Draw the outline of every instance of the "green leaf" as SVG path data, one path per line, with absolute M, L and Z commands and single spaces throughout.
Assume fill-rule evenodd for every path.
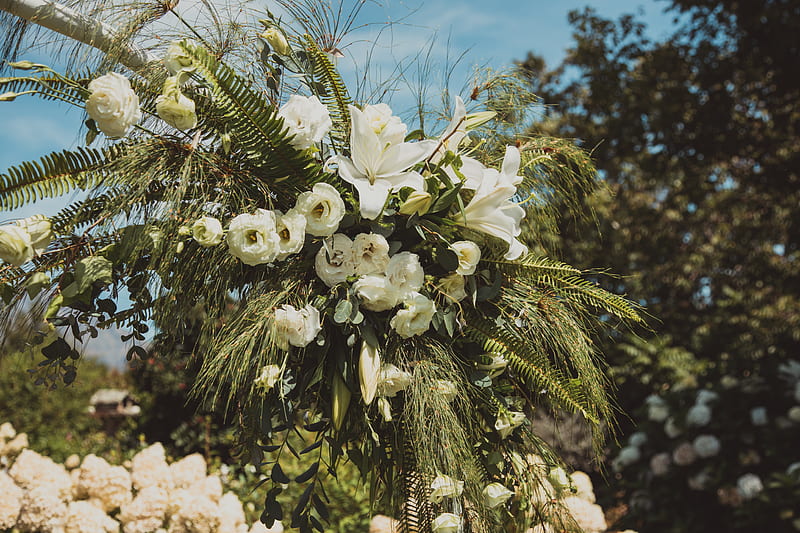
M 50 344 L 41 349 L 42 354 L 48 359 L 53 360 L 59 359 L 64 360 L 68 358 L 73 350 L 69 344 L 64 339 L 59 337 Z
M 29 298 L 33 299 L 40 292 L 42 288 L 50 283 L 50 279 L 45 273 L 41 272 L 36 272 L 29 278 L 26 284 L 26 291 L 29 297 Z
M 336 306 L 333 319 L 337 323 L 341 324 L 347 322 L 353 312 L 353 307 L 352 303 L 348 300 L 342 300 Z
M 106 285 L 112 281 L 112 262 L 101 256 L 90 256 L 79 261 L 75 269 L 75 277 L 78 293 L 82 293 L 96 282 L 101 282 Z
M 462 183 L 457 183 L 454 187 L 444 192 L 433 204 L 429 210 L 430 213 L 435 213 L 447 210 L 455 202 L 462 187 Z
M 287 484 L 291 481 L 289 477 L 284 473 L 279 463 L 275 463 L 272 469 L 271 474 L 271 478 L 274 482 L 283 484 Z
M 436 247 L 435 256 L 436 262 L 444 269 L 448 272 L 454 272 L 459 266 L 459 259 L 457 253 L 449 247 L 443 246 Z
M 306 471 L 299 475 L 295 478 L 295 482 L 299 483 L 303 483 L 311 479 L 318 471 L 319 467 L 319 463 L 315 461 Z

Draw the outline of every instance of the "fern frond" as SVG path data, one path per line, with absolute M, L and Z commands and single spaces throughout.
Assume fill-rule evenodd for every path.
M 338 142 L 345 142 L 349 133 L 350 125 L 350 117 L 348 106 L 352 101 L 348 93 L 347 88 L 338 71 L 326 53 L 322 51 L 310 35 L 304 35 L 302 39 L 313 66 L 313 77 L 322 84 L 325 89 L 325 93 L 321 94 L 321 99 L 327 106 L 334 125 L 330 135 Z
M 580 270 L 565 263 L 543 256 L 529 255 L 520 259 L 512 261 L 502 260 L 485 260 L 485 262 L 495 265 L 506 275 L 514 277 L 523 277 L 527 279 L 548 283 L 552 280 L 581 274 Z
M 32 91 L 44 100 L 54 100 L 65 101 L 72 104 L 82 106 L 85 100 L 84 91 L 63 77 L 49 73 L 38 76 L 0 77 L 0 93 L 9 92 L 23 93 Z
M 220 116 L 224 123 L 219 125 L 220 131 L 225 131 L 230 134 L 236 145 L 242 149 L 252 165 L 258 168 L 267 179 L 282 179 L 286 178 L 290 180 L 311 179 L 322 173 L 321 168 L 313 158 L 295 149 L 290 143 L 282 119 L 277 116 L 277 112 L 267 99 L 255 91 L 248 81 L 234 72 L 230 67 L 220 62 L 201 47 L 182 42 L 185 51 L 193 56 L 196 67 L 196 72 L 209 86 Z
M 38 161 L 26 162 L 11 168 L 4 174 L 0 174 L 0 210 L 10 210 L 43 198 L 59 196 L 77 188 L 86 189 L 99 185 L 108 177 L 101 169 L 124 152 L 126 145 L 118 144 L 103 151 L 79 147 L 73 151 L 55 152 L 45 156 Z
M 586 398 L 576 382 L 564 375 L 562 371 L 555 367 L 544 354 L 533 352 L 524 341 L 512 333 L 488 320 L 476 312 L 468 313 L 465 332 L 468 337 L 481 344 L 487 352 L 501 355 L 507 359 L 510 365 L 519 375 L 527 386 L 534 391 L 546 390 L 549 398 L 561 407 L 573 412 L 579 412 L 588 420 L 594 424 L 600 423 L 595 414 L 595 408 L 587 403 Z

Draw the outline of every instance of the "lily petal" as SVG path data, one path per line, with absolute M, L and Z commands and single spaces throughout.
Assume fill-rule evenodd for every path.
M 352 129 L 351 132 L 351 154 L 354 165 L 359 171 L 365 175 L 369 175 L 370 171 L 375 171 L 380 163 L 382 158 L 383 148 L 377 135 L 372 128 L 363 112 L 353 105 L 348 105 L 351 116 Z
M 385 180 L 377 180 L 371 184 L 367 178 L 351 180 L 351 182 L 358 192 L 361 216 L 366 219 L 376 219 L 382 212 L 390 191 L 391 184 Z
M 430 155 L 437 146 L 437 142 L 433 140 L 425 140 L 419 142 L 398 144 L 388 147 L 382 155 L 379 166 L 376 170 L 376 175 L 381 176 L 391 175 L 399 173 L 418 163 Z
M 523 177 L 517 175 L 521 164 L 521 155 L 519 149 L 514 146 L 507 146 L 502 166 L 501 174 L 503 175 L 506 181 L 512 185 L 517 186 L 521 184 L 523 180 Z

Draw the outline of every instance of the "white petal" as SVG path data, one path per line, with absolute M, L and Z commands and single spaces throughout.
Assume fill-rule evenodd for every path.
M 352 126 L 351 135 L 351 153 L 353 164 L 361 173 L 366 174 L 376 169 L 380 163 L 383 148 L 377 135 L 371 127 L 368 120 L 360 110 L 353 105 L 349 105 Z
M 351 182 L 358 191 L 361 217 L 368 219 L 376 219 L 382 212 L 390 190 L 390 183 L 384 180 L 376 180 L 374 184 L 370 184 L 368 179 L 357 179 Z
M 505 178 L 511 185 L 518 186 L 522 181 L 522 177 L 517 175 L 521 164 L 521 156 L 518 148 L 514 146 L 507 146 L 504 159 L 502 165 L 502 173 Z
M 421 142 L 409 143 L 403 143 L 391 146 L 385 151 L 376 171 L 376 175 L 381 176 L 392 175 L 397 174 L 405 170 L 429 156 L 436 147 L 438 143 L 434 140 L 426 140 Z
M 338 166 L 338 174 L 345 182 L 353 184 L 358 180 L 368 179 L 366 175 L 356 168 L 351 159 L 344 156 L 332 156 L 325 165 L 335 162 Z

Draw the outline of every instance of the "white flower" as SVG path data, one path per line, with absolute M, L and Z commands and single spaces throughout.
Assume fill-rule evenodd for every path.
M 390 320 L 390 325 L 402 338 L 408 338 L 425 333 L 430 328 L 430 323 L 436 310 L 434 303 L 422 294 L 415 292 L 411 292 L 403 301 L 404 309 L 399 310 L 395 316 Z
M 754 498 L 763 491 L 763 484 L 760 478 L 756 474 L 748 473 L 741 476 L 737 481 L 737 489 L 741 497 L 746 500 L 749 500 Z
M 362 112 L 369 127 L 379 138 L 382 146 L 389 144 L 398 144 L 404 142 L 407 130 L 406 126 L 399 117 L 393 115 L 392 111 L 388 105 L 383 102 L 378 104 L 365 106 Z
M 181 93 L 178 93 L 173 96 L 160 95 L 156 100 L 156 109 L 158 116 L 168 124 L 180 130 L 188 130 L 196 127 L 198 120 L 195 110 L 195 102 Z
M 486 486 L 482 492 L 487 507 L 494 508 L 503 504 L 514 495 L 514 492 L 510 490 L 500 483 L 494 482 Z
M 436 152 L 431 159 L 434 164 L 438 163 L 445 154 L 449 151 L 455 154 L 458 153 L 458 148 L 461 143 L 467 134 L 466 121 L 466 108 L 463 101 L 460 96 L 456 96 L 455 99 L 454 113 L 452 118 L 439 140 L 440 145 Z
M 593 490 L 593 486 L 589 475 L 581 471 L 576 471 L 570 474 L 570 479 L 575 490 L 575 496 L 583 499 L 591 503 L 596 502 L 596 496 Z
M 406 389 L 412 383 L 412 375 L 400 369 L 392 364 L 384 364 L 381 368 L 380 379 L 378 386 L 378 395 L 385 397 L 394 397 L 397 393 Z
M 459 529 L 461 522 L 460 516 L 450 513 L 443 513 L 435 518 L 432 523 L 432 533 L 457 533 Z
M 399 300 L 399 295 L 396 289 L 384 275 L 368 275 L 362 277 L 353 284 L 353 292 L 361 299 L 361 306 L 368 310 L 377 312 L 389 310 L 396 306 Z
M 648 407 L 648 419 L 655 422 L 662 422 L 666 420 L 669 415 L 669 409 L 667 404 L 660 396 L 654 395 L 650 395 L 644 400 Z
M 457 254 L 459 263 L 456 273 L 463 275 L 470 275 L 474 273 L 481 256 L 481 251 L 477 244 L 471 241 L 457 241 L 449 247 Z
M 500 173 L 492 169 L 487 169 L 484 173 L 483 180 L 472 198 L 463 211 L 463 217 L 459 222 L 467 228 L 482 232 L 498 238 L 508 243 L 509 248 L 505 255 L 505 259 L 514 260 L 527 252 L 527 247 L 517 239 L 521 232 L 521 222 L 525 215 L 525 210 L 511 200 L 516 195 L 516 186 L 506 181 Z
M 627 446 L 622 448 L 616 458 L 611 462 L 614 470 L 618 471 L 638 461 L 641 457 L 641 453 L 638 447 L 632 446 Z
M 392 421 L 391 406 L 388 400 L 383 397 L 378 397 L 378 409 L 382 416 L 383 420 L 387 422 Z
M 306 225 L 306 219 L 304 215 L 293 209 L 284 214 L 277 212 L 276 227 L 276 231 L 280 239 L 278 244 L 279 250 L 277 259 L 284 260 L 290 255 L 300 251 L 305 241 Z
M 262 389 L 266 392 L 272 389 L 279 380 L 282 372 L 280 366 L 273 364 L 263 366 L 259 375 L 255 380 L 255 386 Z
M 650 461 L 650 468 L 654 476 L 660 476 L 664 475 L 668 472 L 671 463 L 671 459 L 669 453 L 660 453 L 653 456 Z
M 461 301 L 462 299 L 466 298 L 467 294 L 465 290 L 465 281 L 464 276 L 454 273 L 440 280 L 437 288 L 449 298 L 455 302 Z
M 507 411 L 503 411 L 498 413 L 495 423 L 494 428 L 503 439 L 507 437 L 512 433 L 514 429 L 522 424 L 526 418 L 523 412 Z
M 358 192 L 361 216 L 368 219 L 376 219 L 381 213 L 390 191 L 395 191 L 407 186 L 417 191 L 424 191 L 424 181 L 420 173 L 407 170 L 427 157 L 436 148 L 436 141 L 430 140 L 413 143 L 402 142 L 406 127 L 399 128 L 391 118 L 387 120 L 385 111 L 377 112 L 373 110 L 374 106 L 367 106 L 363 112 L 350 104 L 351 124 L 351 158 L 339 155 L 329 159 L 328 164 L 337 163 L 339 176 L 345 181 L 353 185 Z
M 180 45 L 180 41 L 174 41 L 170 43 L 163 61 L 164 65 L 170 73 L 173 76 L 184 70 L 193 70 L 193 59 Z
M 564 498 L 563 502 L 578 525 L 581 531 L 588 533 L 600 533 L 606 531 L 607 525 L 604 515 L 603 510 L 599 505 L 593 504 L 575 496 L 569 496 Z
M 284 124 L 289 135 L 293 136 L 290 142 L 297 150 L 303 150 L 321 141 L 324 136 L 329 132 L 332 126 L 332 122 L 327 107 L 321 102 L 317 96 L 306 97 L 299 95 L 292 95 L 287 103 L 280 108 L 278 116 L 284 119 Z
M 280 55 L 288 55 L 291 49 L 285 36 L 281 30 L 274 26 L 265 30 L 260 36 L 265 39 L 273 51 Z
M 35 255 L 38 255 L 44 252 L 54 237 L 50 220 L 43 215 L 36 215 L 16 221 L 15 224 L 27 232 L 30 237 L 32 247 Z
M 800 405 L 796 405 L 788 410 L 787 415 L 788 419 L 796 423 L 800 423 Z
M 362 341 L 359 357 L 359 382 L 364 403 L 367 405 L 371 404 L 376 395 L 381 375 L 381 369 L 380 352 L 378 348 L 365 341 Z
M 664 431 L 666 435 L 670 438 L 674 438 L 678 436 L 683 433 L 683 429 L 680 427 L 678 425 L 673 417 L 669 417 L 666 422 L 664 426 Z
M 326 183 L 316 183 L 310 191 L 305 191 L 298 196 L 294 209 L 305 216 L 307 220 L 306 227 L 306 232 L 315 236 L 329 236 L 335 233 L 345 213 L 345 206 L 340 194 L 334 187 Z
M 570 477 L 562 467 L 554 467 L 549 470 L 548 475 L 548 480 L 555 489 L 559 491 L 569 488 L 571 485 Z
M 0 530 L 10 530 L 16 524 L 21 506 L 21 501 L 23 494 L 23 490 L 16 486 L 13 480 L 4 471 L 0 470 L 0 494 L 4 495 L 0 499 Z
M 765 407 L 756 407 L 751 409 L 750 414 L 750 418 L 753 425 L 758 426 L 762 426 L 768 424 L 768 419 L 767 412 Z
M 673 451 L 672 456 L 674 463 L 681 466 L 685 466 L 691 464 L 697 459 L 697 455 L 695 449 L 691 443 L 683 442 L 676 447 Z
M 14 223 L 8 225 L 0 226 L 0 259 L 14 266 L 20 266 L 34 257 L 34 250 L 32 244 L 30 235 L 22 228 Z
M 216 218 L 208 216 L 204 216 L 194 222 L 191 229 L 193 239 L 202 246 L 206 247 L 215 246 L 221 243 L 223 239 L 223 230 L 221 222 Z
M 285 304 L 275 310 L 274 322 L 276 341 L 281 348 L 288 349 L 288 345 L 299 347 L 305 347 L 313 341 L 321 330 L 319 311 L 310 304 L 298 309 L 289 304 Z
M 331 287 L 346 280 L 346 278 L 355 274 L 355 265 L 353 255 L 353 244 L 348 236 L 338 233 L 323 240 L 323 244 L 316 256 L 315 261 L 315 269 L 317 274 L 320 278 L 327 286 Z
M 131 501 L 132 497 L 131 488 L 131 476 L 125 468 L 120 466 L 112 466 L 104 459 L 91 454 L 85 457 L 78 472 L 74 489 L 92 499 L 96 505 L 102 507 L 104 511 L 109 512 Z
M 642 432 L 636 432 L 631 434 L 628 440 L 630 446 L 640 447 L 647 442 L 647 435 Z
M 703 389 L 698 391 L 695 402 L 695 404 L 701 405 L 702 404 L 704 405 L 712 402 L 717 400 L 719 396 L 716 392 L 707 389 Z
M 390 260 L 389 255 L 389 245 L 385 237 L 379 234 L 370 233 L 368 234 L 363 233 L 355 236 L 353 243 L 353 252 L 357 276 L 387 272 L 386 270 Z
M 401 252 L 391 257 L 386 268 L 386 275 L 390 282 L 396 289 L 400 298 L 405 298 L 409 295 L 418 291 L 422 288 L 424 281 L 424 272 L 417 255 L 410 252 Z
M 172 474 L 166 461 L 166 455 L 162 443 L 156 443 L 139 452 L 132 458 L 131 475 L 133 486 L 140 493 L 146 488 L 151 487 L 166 490 L 170 490 L 173 483 L 172 478 Z
M 458 481 L 448 476 L 439 473 L 430 485 L 431 492 L 429 498 L 430 502 L 436 504 L 441 503 L 444 498 L 451 498 L 460 496 L 463 492 L 464 486 L 464 481 Z
M 279 251 L 280 238 L 276 230 L 276 217 L 272 211 L 258 209 L 255 214 L 240 214 L 231 221 L 226 240 L 231 254 L 238 258 L 244 263 L 252 266 L 271 262 L 275 260 Z
M 697 426 L 699 427 L 707 425 L 711 420 L 712 411 L 707 405 L 695 405 L 687 411 L 686 421 L 689 426 Z
M 112 72 L 95 79 L 89 83 L 88 88 L 91 93 L 86 103 L 86 110 L 88 114 L 95 122 L 98 128 L 106 135 L 111 138 L 121 138 L 141 119 L 138 97 L 132 89 L 127 78 L 119 74 Z
M 702 458 L 706 458 L 714 456 L 718 454 L 721 446 L 719 439 L 712 435 L 698 435 L 693 442 L 694 449 L 698 456 Z

